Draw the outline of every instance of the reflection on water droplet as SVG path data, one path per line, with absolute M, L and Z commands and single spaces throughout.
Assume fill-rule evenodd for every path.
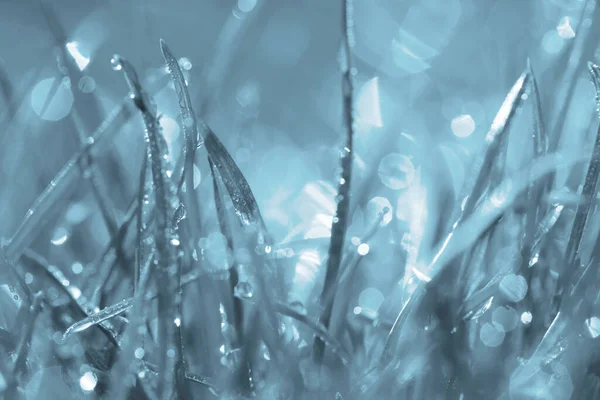
M 403 189 L 409 186 L 415 177 L 415 169 L 409 157 L 398 153 L 393 153 L 384 157 L 379 164 L 378 172 L 381 182 L 388 187 L 395 190 Z
M 358 246 L 357 251 L 359 255 L 364 256 L 368 254 L 370 249 L 369 245 L 367 243 L 363 243 Z
M 244 299 L 251 299 L 253 296 L 253 289 L 252 285 L 248 282 L 240 282 L 235 286 L 234 291 L 234 295 L 239 298 Z
M 111 59 L 110 61 L 112 69 L 116 71 L 119 71 L 123 68 L 121 58 L 119 55 L 115 54 Z
M 594 316 L 586 320 L 586 325 L 588 332 L 592 338 L 596 338 L 596 337 L 600 336 L 600 320 L 599 318 Z
M 51 243 L 58 246 L 62 245 L 67 241 L 68 237 L 68 232 L 64 227 L 60 227 L 55 230 L 55 231 L 51 240 Z
M 93 372 L 89 371 L 82 375 L 79 381 L 79 383 L 82 390 L 87 392 L 92 391 L 93 391 L 97 384 L 97 377 Z
M 468 137 L 474 132 L 475 128 L 475 123 L 472 117 L 468 115 L 461 115 L 453 119 L 451 123 L 451 127 L 454 135 L 460 138 Z
M 199 185 L 201 182 L 201 172 L 199 168 L 195 165 L 194 164 L 193 171 L 193 181 L 194 189 L 196 189 Z
M 34 87 L 31 93 L 31 105 L 35 113 L 43 119 L 50 121 L 57 121 L 62 119 L 68 115 L 73 105 L 74 99 L 73 95 L 69 87 L 59 82 L 57 84 L 54 78 L 49 78 L 41 81 Z
M 526 311 L 521 314 L 521 321 L 523 324 L 527 324 L 531 323 L 532 319 L 532 315 L 531 312 L 527 311 Z
M 373 127 L 383 127 L 383 124 L 380 105 L 379 78 L 375 77 L 364 84 L 360 90 L 357 97 L 357 115 L 361 123 Z

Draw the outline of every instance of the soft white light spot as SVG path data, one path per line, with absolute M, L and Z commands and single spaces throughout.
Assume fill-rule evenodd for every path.
M 504 340 L 505 332 L 495 324 L 486 323 L 481 327 L 480 334 L 480 339 L 486 346 L 491 347 L 496 347 L 500 345 Z
M 164 136 L 168 146 L 169 153 L 173 153 L 173 145 L 175 141 L 176 141 L 180 134 L 180 127 L 176 120 L 164 114 L 160 117 L 159 122 L 162 128 Z
M 364 256 L 368 254 L 370 249 L 369 245 L 367 243 L 363 243 L 359 245 L 357 250 L 359 255 Z
M 422 281 L 426 282 L 430 282 L 431 281 L 431 277 L 430 277 L 426 274 L 417 268 L 413 267 L 412 270 L 416 277 Z
M 83 270 L 83 266 L 81 263 L 77 262 L 75 262 L 72 266 L 71 268 L 73 273 L 77 275 L 81 273 Z
M 79 90 L 83 93 L 90 93 L 94 91 L 96 87 L 96 83 L 94 79 L 92 77 L 88 76 L 84 76 L 79 79 L 78 86 Z
M 68 233 L 66 229 L 62 227 L 58 227 L 55 231 L 51 240 L 51 243 L 57 246 L 63 245 L 67 240 L 68 238 Z
M 145 354 L 145 350 L 142 348 L 137 348 L 134 353 L 134 354 L 137 359 L 141 359 L 143 358 Z
M 194 189 L 195 189 L 200 185 L 201 181 L 201 174 L 202 176 L 200 169 L 195 165 L 194 164 L 193 171 L 193 181 Z
M 391 153 L 383 158 L 380 163 L 378 169 L 378 174 L 382 183 L 386 186 L 394 190 L 403 189 L 409 186 L 412 182 L 415 176 L 415 169 L 410 158 L 404 155 L 397 153 Z
M 82 222 L 86 219 L 89 214 L 89 208 L 82 203 L 76 203 L 69 207 L 66 213 L 65 218 L 67 222 L 74 225 Z
M 571 22 L 569 17 L 565 16 L 560 20 L 559 24 L 556 28 L 559 36 L 564 39 L 570 39 L 575 37 L 576 35 L 570 23 Z
M 90 58 L 85 56 L 80 52 L 79 43 L 75 41 L 66 44 L 66 48 L 71 55 L 75 61 L 77 65 L 80 70 L 84 70 L 90 62 Z
M 527 293 L 528 289 L 528 285 L 526 280 L 522 275 L 509 274 L 502 279 L 499 286 L 501 291 L 509 301 L 518 302 L 524 299 Z
M 375 127 L 382 127 L 383 125 L 381 113 L 378 77 L 375 77 L 364 84 L 358 94 L 357 99 L 357 111 L 360 122 Z
M 526 311 L 521 314 L 521 321 L 523 324 L 527 324 L 531 323 L 532 319 L 532 315 L 531 312 L 527 311 Z
M 560 52 L 563 48 L 565 44 L 565 40 L 561 37 L 560 37 L 556 29 L 550 29 L 544 36 L 542 40 L 542 47 L 546 53 L 552 54 L 556 54 Z
M 79 383 L 83 391 L 93 391 L 97 384 L 97 379 L 96 375 L 92 372 L 88 371 L 80 378 Z
M 71 294 L 75 300 L 79 299 L 81 297 L 81 293 L 82 294 L 80 289 L 74 286 L 70 286 L 68 289 Z
M 71 110 L 74 100 L 70 85 L 66 82 L 60 82 L 55 87 L 55 78 L 48 78 L 40 81 L 34 88 L 31 93 L 31 105 L 35 113 L 43 119 L 50 121 L 57 121 L 62 119 L 68 115 Z
M 180 57 L 179 63 L 184 70 L 191 70 L 192 66 L 193 66 L 191 62 L 188 58 L 184 57 L 182 57 L 181 59 Z
M 468 137 L 474 132 L 475 128 L 475 123 L 471 115 L 465 114 L 466 115 L 461 115 L 453 119 L 451 123 L 451 127 L 454 135 L 460 138 Z
M 180 327 L 181 323 L 181 322 L 180 318 L 175 318 L 174 322 L 177 327 Z
M 256 5 L 257 1 L 258 0 L 238 0 L 238 9 L 243 12 L 247 13 L 253 10 Z
M 586 320 L 586 326 L 591 337 L 593 338 L 597 338 L 600 334 L 600 320 L 599 318 L 594 316 Z
M 384 297 L 382 293 L 378 289 L 374 288 L 367 288 L 361 292 L 358 299 L 358 305 L 363 309 L 367 309 L 376 312 L 384 301 Z

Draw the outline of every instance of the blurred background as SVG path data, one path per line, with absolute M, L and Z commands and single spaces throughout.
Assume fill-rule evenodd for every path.
M 161 124 L 173 155 L 181 148 L 181 133 L 176 96 L 160 53 L 159 38 L 166 40 L 184 68 L 195 108 L 222 140 L 251 185 L 269 229 L 277 243 L 328 237 L 335 206 L 339 157 L 343 136 L 340 62 L 341 6 L 333 0 L 211 0 L 53 1 L 5 0 L 0 2 L 0 210 L 0 236 L 9 238 L 42 190 L 113 109 L 127 96 L 128 90 L 121 75 L 112 70 L 110 59 L 116 53 L 130 60 L 147 86 L 154 88 Z M 439 238 L 427 229 L 427 221 L 451 218 L 448 211 L 463 181 L 472 155 L 476 152 L 506 94 L 530 60 L 538 79 L 547 128 L 553 138 L 563 131 L 563 142 L 554 145 L 578 151 L 586 140 L 594 110 L 593 91 L 585 70 L 587 60 L 595 60 L 599 19 L 594 17 L 595 1 L 573 0 L 354 0 L 356 44 L 353 49 L 357 126 L 350 239 L 358 238 L 374 224 L 380 211 L 390 208 L 374 243 L 358 251 L 374 255 L 360 264 L 366 288 L 356 303 L 377 310 L 392 285 L 402 277 L 404 262 L 415 262 L 417 248 L 429 248 Z M 79 266 L 72 273 L 94 260 L 110 237 L 84 180 L 68 203 L 54 215 L 49 229 L 40 230 L 36 248 L 51 260 Z M 137 191 L 140 161 L 143 153 L 143 129 L 137 114 L 122 123 L 96 156 L 116 219 L 122 221 L 127 206 Z M 295 295 L 304 300 L 314 289 L 322 261 L 322 251 L 301 252 L 293 275 Z M 197 164 L 196 184 L 201 194 L 213 191 L 206 161 Z M 63 247 L 70 248 L 73 257 L 65 262 Z M 215 226 L 214 215 L 209 212 L 203 217 Z M 377 249 L 376 242 L 396 244 Z M 526 140 L 531 131 L 518 129 Z M 210 209 L 212 196 L 203 195 Z M 516 170 L 520 163 L 506 163 Z

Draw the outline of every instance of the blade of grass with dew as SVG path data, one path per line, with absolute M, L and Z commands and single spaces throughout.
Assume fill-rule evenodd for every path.
M 158 381 L 158 397 L 171 396 L 174 392 L 175 366 L 180 360 L 181 355 L 177 346 L 174 319 L 178 309 L 176 302 L 172 296 L 176 297 L 177 285 L 177 252 L 176 248 L 179 244 L 178 236 L 169 223 L 175 210 L 178 205 L 175 186 L 167 174 L 168 168 L 165 164 L 164 159 L 167 149 L 157 120 L 155 107 L 150 98 L 143 89 L 135 71 L 129 62 L 123 58 L 115 55 L 113 59 L 124 73 L 126 80 L 133 94 L 133 101 L 140 111 L 146 128 L 146 139 L 149 149 L 154 188 L 156 209 L 157 234 L 155 239 L 158 268 L 154 275 L 159 289 L 158 305 L 159 319 L 159 332 L 158 336 L 159 348 L 158 362 L 159 372 L 164 378 Z M 175 357 L 170 357 L 167 353 L 172 350 L 170 345 L 175 345 Z
M 175 178 L 181 175 L 181 179 L 185 184 L 184 202 L 189 212 L 189 223 L 191 239 L 194 244 L 200 239 L 200 211 L 193 180 L 195 158 L 196 150 L 201 143 L 191 102 L 187 88 L 187 84 L 184 77 L 179 64 L 164 41 L 161 39 L 160 44 L 161 50 L 177 93 L 185 143 L 183 147 L 183 163 L 182 167 L 174 172 Z
M 53 4 L 41 3 L 42 12 L 45 18 L 60 55 L 60 60 L 65 62 L 61 69 L 64 75 L 69 78 L 71 82 L 80 82 L 84 76 L 72 55 L 67 50 L 67 34 L 54 10 Z M 78 128 L 78 121 L 84 128 L 88 133 L 96 126 L 102 122 L 101 110 L 99 100 L 93 92 L 89 94 L 76 90 L 72 91 L 74 98 L 74 107 L 70 114 L 74 122 L 74 126 L 81 142 L 84 146 L 88 136 Z M 118 228 L 115 216 L 111 205 L 111 201 L 107 195 L 98 169 L 94 164 L 94 156 L 89 152 L 86 156 L 87 162 L 81 166 L 88 171 L 84 176 L 89 178 L 92 188 L 92 192 L 95 197 L 106 225 L 111 236 L 115 234 Z M 107 181 L 118 188 L 120 192 L 124 192 L 125 184 L 121 171 L 124 171 L 122 162 L 115 153 L 108 153 Z M 55 79 L 55 83 L 63 80 Z
M 186 85 L 178 63 L 165 42 L 161 40 L 161 49 L 166 62 L 172 75 L 177 91 L 180 107 L 180 111 L 186 127 L 190 129 L 190 136 L 194 136 L 199 144 L 200 138 L 204 140 L 208 155 L 221 175 L 224 184 L 233 202 L 236 214 L 243 225 L 258 225 L 259 233 L 259 245 L 264 244 L 270 245 L 272 241 L 266 230 L 258 205 L 247 181 L 229 153 L 214 133 L 202 120 L 198 120 L 193 110 Z
M 527 174 L 520 173 L 513 177 L 507 179 L 465 220 L 454 230 L 453 235 L 440 245 L 440 250 L 436 252 L 430 263 L 425 268 L 428 275 L 423 274 L 418 286 L 400 311 L 387 337 L 384 353 L 384 361 L 388 361 L 392 353 L 390 348 L 409 316 L 423 299 L 426 291 L 426 285 L 440 275 L 441 271 L 453 260 L 473 244 L 488 227 L 502 215 L 513 203 L 519 194 L 524 190 L 528 188 L 532 181 L 543 177 L 554 170 L 566 168 L 585 159 L 582 155 L 566 158 L 559 155 L 550 154 L 534 161 L 526 170 Z
M 57 204 L 65 201 L 73 191 L 78 180 L 80 170 L 78 166 L 88 152 L 95 152 L 103 142 L 109 142 L 119 130 L 122 125 L 131 118 L 134 113 L 134 107 L 130 104 L 131 100 L 128 95 L 106 118 L 94 132 L 83 149 L 71 157 L 29 209 L 14 234 L 3 247 L 7 258 L 12 262 L 16 262 L 24 250 L 30 246 L 51 216 L 53 210 L 57 209 Z M 160 80 L 151 93 L 161 90 L 165 85 L 165 81 Z
M 332 302 L 324 303 L 331 296 L 330 292 L 337 284 L 347 226 L 350 200 L 350 186 L 352 174 L 353 141 L 355 120 L 353 109 L 353 98 L 354 94 L 353 79 L 352 55 L 351 50 L 354 44 L 354 36 L 352 28 L 354 23 L 353 16 L 353 6 L 351 0 L 342 0 L 342 44 L 345 60 L 342 82 L 344 123 L 346 131 L 345 140 L 345 146 L 341 154 L 341 164 L 342 172 L 338 187 L 337 206 L 331 229 L 331 239 L 326 267 L 324 286 L 320 298 L 321 304 L 324 308 L 319 318 L 320 323 L 328 330 L 333 307 Z M 313 359 L 318 364 L 322 363 L 325 349 L 324 342 L 317 336 L 313 346 Z
M 580 247 L 584 232 L 591 209 L 592 203 L 588 201 L 578 205 L 565 253 L 565 271 L 561 281 L 563 288 L 572 283 L 574 277 L 579 275 L 579 262 L 578 258 Z M 592 199 L 596 197 L 598 184 L 598 178 L 600 174 L 600 127 L 596 136 L 590 163 L 586 175 L 582 191 L 582 197 L 585 199 Z M 596 97 L 597 107 L 600 107 L 600 67 L 590 62 L 588 65 L 590 75 L 596 91 Z
M 93 307 L 86 304 L 80 296 L 74 296 L 78 291 L 71 287 L 70 283 L 59 269 L 51 265 L 42 256 L 27 248 L 23 255 L 23 256 L 32 261 L 34 265 L 42 270 L 60 290 L 64 292 L 71 300 L 71 304 L 76 308 L 78 312 L 87 317 L 93 314 Z M 116 347 L 120 347 L 120 339 L 118 334 L 112 325 L 101 320 L 97 325 L 110 342 L 112 342 Z
M 462 192 L 459 203 L 460 208 L 457 212 L 458 216 L 455 220 L 451 231 L 446 237 L 439 251 L 433 258 L 434 262 L 444 251 L 445 247 L 452 237 L 456 228 L 461 224 L 462 220 L 472 212 L 484 191 L 484 187 L 489 177 L 492 165 L 499 150 L 503 138 L 517 109 L 521 103 L 529 76 L 527 72 L 523 72 L 512 87 L 499 110 L 484 140 L 484 147 L 476 157 L 471 167 L 471 172 L 463 185 Z

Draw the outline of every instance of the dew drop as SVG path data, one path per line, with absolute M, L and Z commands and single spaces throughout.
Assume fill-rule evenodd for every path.
M 585 321 L 588 333 L 589 333 L 592 338 L 597 338 L 600 334 L 600 320 L 599 318 L 594 316 L 590 318 Z
M 369 245 L 367 243 L 363 243 L 358 246 L 357 251 L 359 255 L 364 256 L 368 254 L 370 249 Z
M 526 325 L 532 322 L 532 316 L 531 312 L 527 311 L 526 311 L 521 314 L 521 322 Z
M 89 371 L 82 375 L 79 382 L 79 383 L 82 390 L 88 392 L 93 391 L 97 384 L 97 377 L 93 372 Z
M 145 351 L 143 348 L 137 348 L 134 353 L 135 357 L 138 359 L 142 359 L 144 357 Z
M 119 56 L 120 55 L 114 54 L 110 61 L 111 63 L 111 68 L 116 71 L 120 71 L 122 68 L 123 67 L 121 57 Z
M 63 245 L 67 240 L 68 238 L 68 232 L 64 227 L 60 227 L 55 230 L 55 231 L 51 240 L 51 243 L 57 246 Z
M 234 291 L 234 295 L 239 298 L 244 299 L 251 299 L 253 296 L 253 289 L 252 285 L 248 282 L 240 282 L 235 286 Z

